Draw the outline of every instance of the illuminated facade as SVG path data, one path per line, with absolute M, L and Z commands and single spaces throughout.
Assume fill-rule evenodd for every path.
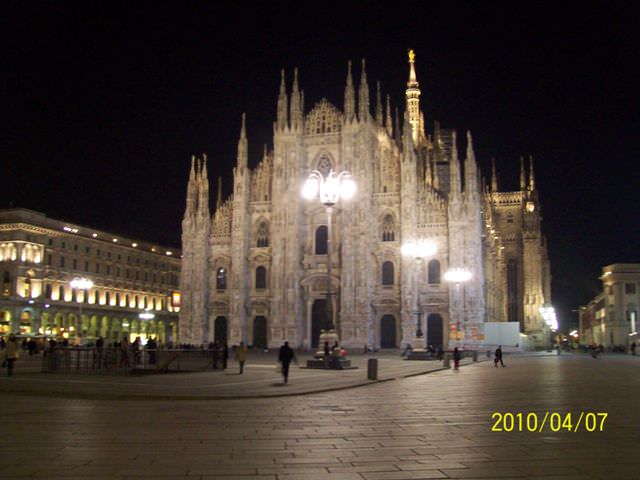
M 466 156 L 459 160 L 457 131 L 443 128 L 436 122 L 432 134 L 426 133 L 414 57 L 411 53 L 402 131 L 397 108 L 394 119 L 388 95 L 383 105 L 379 84 L 372 116 L 364 60 L 359 85 L 356 89 L 349 64 L 342 112 L 324 98 L 307 111 L 295 71 L 291 92 L 287 92 L 284 71 L 278 98 L 272 150 L 267 148 L 256 168 L 249 168 L 245 123 L 243 119 L 234 174 L 233 196 L 222 202 L 219 184 L 215 213 L 210 215 L 206 158 L 191 164 L 182 234 L 183 262 L 181 286 L 184 295 L 180 321 L 184 340 L 194 343 L 220 338 L 261 346 L 278 346 L 286 339 L 302 347 L 316 346 L 321 330 L 327 327 L 327 306 L 333 311 L 341 342 L 348 346 L 382 348 L 414 343 L 418 317 L 428 345 L 482 344 L 484 321 L 518 321 L 529 343 L 543 345 L 547 336 L 539 308 L 550 303 L 550 272 L 532 163 L 527 173 L 522 161 L 519 191 L 500 192 L 494 167 L 489 186 L 482 183 L 469 131 L 466 135 Z M 333 217 L 331 242 L 327 242 L 327 215 L 321 203 L 301 199 L 301 186 L 313 169 L 325 175 L 330 171 L 350 170 L 358 187 L 355 199 L 337 204 Z M 437 243 L 438 254 L 421 260 L 400 255 L 403 243 L 425 239 Z M 448 285 L 443 274 L 452 267 L 470 270 L 471 280 L 462 285 Z M 331 249 L 332 268 L 327 268 L 329 244 Z
M 145 338 L 153 336 L 164 342 L 177 340 L 179 290 L 180 254 L 157 246 L 101 231 L 49 218 L 41 213 L 24 209 L 0 210 L 0 272 L 2 276 L 2 290 L 0 294 L 0 334 L 16 333 L 66 337 L 73 341 L 86 340 L 101 336 L 108 342 L 121 339 L 124 334 Z M 92 281 L 89 287 L 79 287 L 72 281 L 81 278 Z
M 628 347 L 632 342 L 639 343 L 638 329 L 638 307 L 640 303 L 640 264 L 614 264 L 603 267 L 601 279 L 603 288 L 602 292 L 585 306 L 580 307 L 579 313 L 580 325 L 580 343 L 587 345 L 595 344 L 607 347 Z

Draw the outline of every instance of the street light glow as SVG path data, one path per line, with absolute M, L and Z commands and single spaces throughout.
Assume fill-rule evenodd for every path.
M 554 307 L 550 306 L 548 307 L 540 307 L 540 312 L 549 328 L 553 330 L 558 330 L 558 325 L 557 316 Z
M 456 283 L 456 284 L 466 282 L 470 280 L 473 274 L 467 269 L 463 268 L 452 268 L 447 271 L 444 276 L 445 281 L 449 282 Z

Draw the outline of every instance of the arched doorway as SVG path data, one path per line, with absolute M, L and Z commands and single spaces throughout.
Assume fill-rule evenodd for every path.
M 443 328 L 443 321 L 442 317 L 438 314 L 429 314 L 427 321 L 427 345 L 431 345 L 435 348 L 444 345 Z
M 327 303 L 326 299 L 318 299 L 314 301 L 312 308 L 311 331 L 311 344 L 312 348 L 317 348 L 319 343 L 319 337 L 322 330 L 327 330 L 328 326 Z
M 393 315 L 385 315 L 381 318 L 380 329 L 380 348 L 397 348 L 397 339 L 396 320 Z
M 214 322 L 214 341 L 224 343 L 228 341 L 227 332 L 227 321 L 226 317 L 222 316 L 217 316 Z
M 258 348 L 267 348 L 267 322 L 265 316 L 257 316 L 254 318 L 253 333 L 253 347 Z

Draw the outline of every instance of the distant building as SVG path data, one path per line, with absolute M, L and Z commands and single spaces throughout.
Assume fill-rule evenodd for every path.
M 320 332 L 333 323 L 344 346 L 384 348 L 416 343 L 419 320 L 426 344 L 447 346 L 455 344 L 478 345 L 484 342 L 483 322 L 517 322 L 531 345 L 545 346 L 549 334 L 539 308 L 551 304 L 550 271 L 546 242 L 541 230 L 541 209 L 531 161 L 527 170 L 522 159 L 518 191 L 499 191 L 495 167 L 486 186 L 481 179 L 470 132 L 460 135 L 435 123 L 431 133 L 426 131 L 412 51 L 410 55 L 402 130 L 397 107 L 394 114 L 387 95 L 385 107 L 379 85 L 370 109 L 370 96 L 364 61 L 357 87 L 348 66 L 342 111 L 324 98 L 308 109 L 295 72 L 290 92 L 283 73 L 273 126 L 273 142 L 253 169 L 249 164 L 247 135 L 243 119 L 234 172 L 233 195 L 223 203 L 219 188 L 215 213 L 209 213 L 209 184 L 205 159 L 191 166 L 182 231 L 183 266 L 180 286 L 185 295 L 180 319 L 183 339 L 193 343 L 221 339 L 260 346 L 278 346 L 285 338 L 300 347 L 317 347 Z M 301 187 L 313 170 L 325 176 L 331 171 L 350 171 L 358 190 L 354 200 L 337 204 L 331 226 L 322 204 L 301 198 Z M 439 253 L 424 259 L 400 254 L 404 243 L 434 241 Z M 457 285 L 444 282 L 445 271 L 462 267 L 472 274 L 469 282 Z M 467 141 L 460 159 L 458 155 L 460 136 Z
M 25 209 L 0 209 L 0 335 L 11 333 L 67 337 L 72 341 L 82 341 L 101 336 L 107 341 L 120 340 L 126 333 L 132 338 L 153 336 L 164 342 L 177 340 L 178 331 L 180 252 L 87 227 L 50 218 L 41 213 Z M 88 288 L 72 287 L 72 280 L 85 277 L 94 284 Z
M 580 325 L 579 330 L 581 344 L 601 344 L 606 347 L 627 346 L 634 342 L 638 343 L 638 307 L 640 303 L 640 264 L 613 264 L 603 267 L 603 275 L 600 277 L 603 287 L 603 291 L 585 306 L 580 307 L 579 316 Z

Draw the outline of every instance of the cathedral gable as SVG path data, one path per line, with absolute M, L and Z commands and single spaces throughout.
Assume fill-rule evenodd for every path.
M 332 134 L 340 134 L 343 120 L 343 114 L 324 97 L 321 101 L 316 104 L 308 115 L 305 120 L 305 135 L 310 136 Z

